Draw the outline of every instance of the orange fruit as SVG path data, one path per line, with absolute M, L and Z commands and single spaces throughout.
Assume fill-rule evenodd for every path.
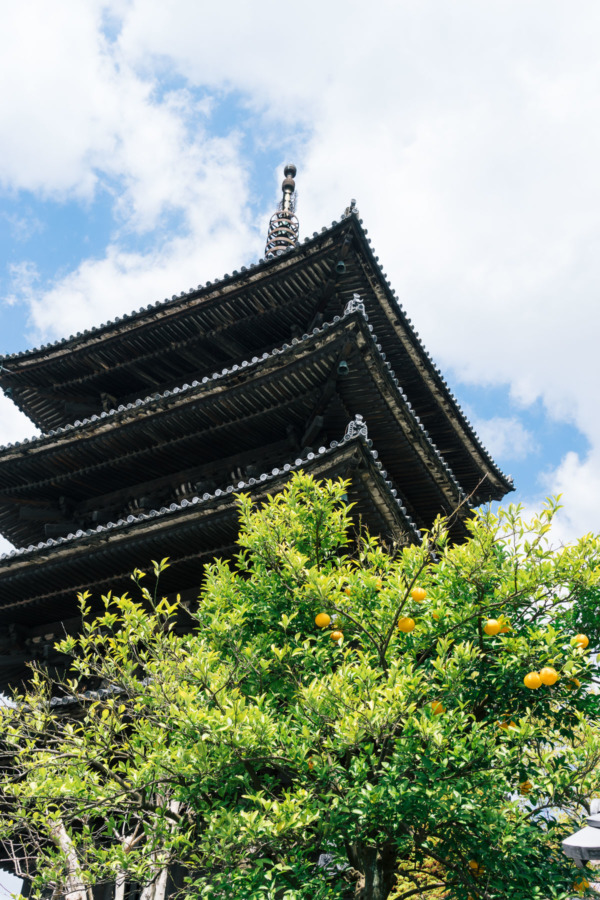
M 499 633 L 501 633 L 501 634 L 510 632 L 512 630 L 510 626 L 511 625 L 506 624 L 502 626 Z
M 532 791 L 533 787 L 532 783 L 528 780 L 523 781 L 525 782 L 520 783 L 519 788 L 519 792 L 523 795 L 527 795 Z
M 578 634 L 574 639 L 576 645 L 583 649 L 587 648 L 589 644 L 589 639 L 586 635 L 582 634 Z
M 350 586 L 347 586 L 345 589 L 345 593 L 349 596 L 350 596 L 352 591 L 351 590 Z
M 526 687 L 533 690 L 539 688 L 542 683 L 539 673 L 534 671 L 527 674 L 524 678 L 524 683 Z
M 315 618 L 315 624 L 320 628 L 324 628 L 328 626 L 331 622 L 331 617 L 327 613 L 321 612 Z
M 410 617 L 401 617 L 398 621 L 398 629 L 404 633 L 408 633 L 413 631 L 415 627 L 415 620 Z
M 485 871 L 485 866 L 481 865 L 477 861 L 472 859 L 468 863 L 469 867 L 472 871 L 473 875 L 476 877 L 480 877 L 484 875 Z
M 308 762 L 308 766 L 311 771 L 314 767 L 314 763 L 311 758 L 310 760 L 309 758 Z
M 441 715 L 446 711 L 444 705 L 439 701 L 432 701 L 430 705 L 434 715 Z
M 330 633 L 330 639 L 336 642 L 341 640 L 343 638 L 343 634 L 340 630 L 335 630 Z
M 543 684 L 548 685 L 553 685 L 559 680 L 559 675 L 553 667 L 545 667 L 540 670 L 539 675 Z
M 501 628 L 501 624 L 498 620 L 494 619 L 488 619 L 484 627 L 484 631 L 488 636 L 492 636 L 496 635 L 500 632 Z
M 413 600 L 419 603 L 423 601 L 426 597 L 427 593 L 425 589 L 419 586 L 415 586 L 410 592 L 410 594 Z
M 571 678 L 566 684 L 567 689 L 571 690 L 575 690 L 581 687 L 581 682 L 576 678 Z
M 576 880 L 573 884 L 573 890 L 579 893 L 582 893 L 589 888 L 589 882 L 586 878 L 582 876 L 581 878 Z
M 432 612 L 432 616 L 434 620 L 438 621 L 441 617 L 442 613 L 440 610 L 436 610 Z

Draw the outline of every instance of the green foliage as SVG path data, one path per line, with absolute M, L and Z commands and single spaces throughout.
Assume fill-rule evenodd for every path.
M 600 646 L 600 541 L 590 536 L 553 552 L 546 543 L 554 506 L 526 525 L 517 508 L 474 514 L 467 543 L 450 547 L 440 522 L 421 544 L 390 551 L 368 536 L 353 538 L 343 482 L 319 484 L 302 473 L 260 509 L 240 496 L 241 552 L 234 564 L 219 560 L 209 568 L 198 607 L 193 612 L 145 587 L 141 570 L 133 574 L 142 599 L 106 596 L 102 614 L 93 618 L 82 595 L 83 632 L 58 646 L 74 659 L 68 680 L 58 684 L 39 669 L 25 695 L 1 710 L 4 758 L 1 782 L 0 837 L 33 872 L 35 893 L 109 881 L 157 882 L 164 867 L 184 866 L 186 895 L 233 900 L 319 900 L 359 896 L 367 900 L 427 896 L 556 900 L 569 897 L 576 872 L 560 851 L 560 840 L 576 826 L 598 784 L 600 704 L 589 654 Z M 561 676 L 556 684 L 529 691 L 522 678 L 544 666 L 553 666 Z M 484 631 L 487 618 L 498 619 L 510 629 L 489 637 Z M 416 629 L 405 634 L 396 627 L 401 615 L 415 618 Z M 571 640 L 584 627 L 592 643 L 585 651 Z M 317 628 L 314 617 L 323 611 L 333 618 L 330 627 Z M 410 594 L 417 583 L 427 591 L 420 604 Z M 340 642 L 330 639 L 333 626 L 344 634 Z M 518 786 L 528 780 L 533 789 L 523 796 Z M 100 693 L 83 695 L 90 685 L 102 688 Z M 153 566 L 157 577 L 167 560 Z

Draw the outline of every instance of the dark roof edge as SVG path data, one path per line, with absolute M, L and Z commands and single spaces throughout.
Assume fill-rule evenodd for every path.
M 335 326 L 340 322 L 353 316 L 363 318 L 372 337 L 374 348 L 388 372 L 401 401 L 420 430 L 431 451 L 462 498 L 466 497 L 465 492 L 417 415 L 402 388 L 373 331 L 373 326 L 368 323 L 368 316 L 361 300 L 357 295 L 347 304 L 342 315 L 334 317 L 332 323 L 325 323 L 299 338 L 295 338 L 270 352 L 233 366 L 203 377 L 201 381 L 194 381 L 176 388 L 142 398 L 109 411 L 98 414 L 69 425 L 63 426 L 22 441 L 0 447 L 0 457 L 4 451 L 30 446 L 44 440 L 56 437 L 118 415 L 196 388 L 203 384 L 211 383 L 243 369 L 257 367 L 262 363 L 286 352 Z
M 396 306 L 401 317 L 405 328 L 412 338 L 424 362 L 437 385 L 439 392 L 446 396 L 455 413 L 457 418 L 464 427 L 467 434 L 509 492 L 515 489 L 512 477 L 505 474 L 499 467 L 478 436 L 468 418 L 438 367 L 425 347 L 418 332 L 413 328 L 411 319 L 407 315 L 376 255 L 366 228 L 362 227 L 362 220 L 353 214 L 356 225 L 356 231 L 372 266 L 378 275 L 391 304 Z
M 246 482 L 241 481 L 224 489 L 217 489 L 213 494 L 205 493 L 201 497 L 195 496 L 190 500 L 184 499 L 179 503 L 173 503 L 166 507 L 136 516 L 130 515 L 126 518 L 85 530 L 79 530 L 64 537 L 48 540 L 0 555 L 0 563 L 19 557 L 27 556 L 98 534 L 104 533 L 152 519 L 179 512 L 187 508 L 225 496 L 241 492 L 259 483 L 265 483 L 284 473 L 295 471 L 318 459 L 334 454 L 338 447 L 354 442 L 362 444 L 373 459 L 389 494 L 398 507 L 403 519 L 416 539 L 420 540 L 422 534 L 398 498 L 398 492 L 386 475 L 377 453 L 372 447 L 372 442 L 368 437 L 367 425 L 361 416 L 357 416 L 348 425 L 341 441 L 332 441 L 328 447 L 323 446 L 315 453 L 311 452 L 304 458 L 298 458 L 292 463 L 287 463 L 255 478 L 251 478 Z
M 11 354 L 0 355 L 0 365 L 9 361 L 21 361 L 59 348 L 63 349 L 70 344 L 76 344 L 91 337 L 99 337 L 102 333 L 118 327 L 122 327 L 137 319 L 142 319 L 150 313 L 158 310 L 176 306 L 184 301 L 197 298 L 205 293 L 210 294 L 226 285 L 231 285 L 258 271 L 276 267 L 283 258 L 289 259 L 305 249 L 308 250 L 344 224 L 344 220 L 351 217 L 343 215 L 339 222 L 335 220 L 329 228 L 324 227 L 320 233 L 314 232 L 311 238 L 307 237 L 294 248 L 285 249 L 273 258 L 262 258 L 248 266 L 242 266 L 240 270 L 234 270 L 231 275 L 226 273 L 219 279 L 200 284 L 195 288 L 172 295 L 171 299 L 158 300 L 139 309 L 115 318 L 98 326 L 94 326 L 72 335 L 48 343 Z

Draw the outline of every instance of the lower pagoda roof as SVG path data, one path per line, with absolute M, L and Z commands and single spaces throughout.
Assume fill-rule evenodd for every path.
M 350 304 L 345 315 L 264 356 L 162 394 L 157 394 L 21 444 L 0 448 L 0 529 L 13 543 L 36 542 L 44 535 L 44 522 L 59 522 L 53 535 L 97 523 L 131 508 L 134 499 L 142 510 L 144 496 L 166 502 L 193 492 L 195 485 L 211 479 L 214 487 L 229 483 L 233 469 L 242 475 L 264 460 L 277 463 L 291 447 L 309 449 L 314 441 L 326 442 L 342 431 L 349 417 L 357 413 L 365 416 L 384 463 L 396 484 L 402 489 L 410 513 L 420 527 L 429 527 L 436 515 L 453 513 L 466 496 L 413 410 L 373 334 L 361 304 Z M 493 485 L 484 484 L 474 502 L 497 496 Z M 62 511 L 67 500 L 72 512 L 71 526 Z
M 99 508 L 118 515 L 131 500 L 163 493 L 168 500 L 194 491 L 194 486 L 208 476 L 224 486 L 231 479 L 230 470 L 242 471 L 264 459 L 278 461 L 293 444 L 299 450 L 340 433 L 351 415 L 360 414 L 367 419 L 371 435 L 394 482 L 402 489 L 410 514 L 420 527 L 429 527 L 437 514 L 450 514 L 465 500 L 464 492 L 411 406 L 372 331 L 361 304 L 352 303 L 344 315 L 285 346 L 177 389 L 154 395 L 30 441 L 0 449 L 0 529 L 13 542 L 37 542 L 43 534 L 43 520 L 60 523 L 65 497 L 84 525 Z M 472 503 L 496 497 L 495 486 L 484 483 Z
M 170 388 L 223 366 L 264 351 L 340 313 L 356 292 L 360 295 L 383 348 L 413 406 L 464 489 L 471 493 L 485 477 L 499 497 L 513 489 L 511 480 L 504 475 L 486 451 L 396 297 L 357 215 L 353 212 L 289 251 L 188 291 L 59 342 L 0 359 L 0 385 L 41 429 L 53 428 L 112 405 L 128 402 L 150 390 Z
M 400 494 L 390 481 L 368 436 L 365 422 L 359 416 L 349 424 L 343 439 L 304 457 L 293 459 L 255 478 L 153 511 L 47 541 L 0 556 L 0 691 L 27 677 L 26 661 L 42 654 L 47 660 L 51 644 L 79 623 L 76 593 L 87 590 L 93 591 L 92 608 L 100 609 L 100 593 L 132 591 L 131 572 L 149 567 L 151 560 L 169 557 L 170 567 L 161 575 L 160 594 L 179 593 L 194 600 L 198 597 L 205 565 L 216 557 L 230 558 L 237 552 L 238 514 L 236 495 L 243 491 L 257 504 L 283 489 L 292 471 L 302 470 L 319 478 L 348 478 L 348 499 L 353 505 L 353 520 L 388 542 L 417 542 L 421 535 L 407 513 Z

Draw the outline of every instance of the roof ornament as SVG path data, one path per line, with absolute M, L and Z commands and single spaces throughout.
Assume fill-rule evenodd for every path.
M 344 316 L 349 315 L 355 312 L 359 311 L 368 322 L 368 314 L 367 316 L 365 305 L 359 294 L 355 292 L 351 300 L 349 300 L 344 309 Z
M 356 414 L 354 419 L 349 422 L 345 431 L 344 440 L 349 440 L 361 436 L 368 439 L 368 432 L 367 425 L 362 415 Z
M 359 211 L 356 205 L 356 199 L 351 199 L 350 204 L 344 211 L 344 217 L 347 217 L 353 214 L 359 217 Z
M 283 197 L 270 221 L 265 251 L 265 258 L 269 259 L 277 257 L 286 251 L 292 249 L 298 244 L 299 224 L 295 215 L 296 199 L 294 178 L 297 170 L 294 164 L 287 164 L 284 169 L 284 179 L 282 183 Z

